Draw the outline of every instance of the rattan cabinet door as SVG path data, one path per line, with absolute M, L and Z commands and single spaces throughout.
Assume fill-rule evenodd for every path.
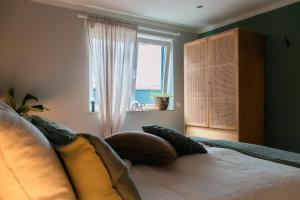
M 233 29 L 233 31 L 223 33 L 209 38 L 208 41 L 208 56 L 209 78 L 209 127 L 214 128 L 224 129 L 231 130 L 237 130 L 238 126 L 237 119 L 238 115 L 237 86 L 238 77 L 237 76 L 237 31 Z
M 208 127 L 208 97 L 207 78 L 208 74 L 207 59 L 208 59 L 207 52 L 207 39 L 194 42 L 185 46 L 185 68 L 184 72 L 185 88 L 185 124 L 190 125 Z

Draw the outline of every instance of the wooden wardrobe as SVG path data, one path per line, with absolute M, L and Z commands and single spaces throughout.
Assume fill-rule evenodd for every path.
M 184 69 L 185 99 L 184 103 L 185 115 L 185 134 L 189 135 L 215 139 L 220 139 L 238 141 L 259 144 L 264 144 L 264 35 L 241 29 L 234 29 L 222 33 L 188 43 L 184 45 Z

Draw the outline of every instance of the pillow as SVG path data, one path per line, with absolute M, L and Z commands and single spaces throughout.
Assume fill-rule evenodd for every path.
M 0 100 L 0 111 L 5 112 L 7 112 L 17 114 L 13 108 L 12 108 L 7 104 L 3 101 Z
M 150 134 L 139 132 L 125 132 L 123 133 L 118 133 L 105 139 L 106 141 L 122 158 L 127 159 L 134 163 L 138 164 L 161 165 L 167 164 L 177 159 L 177 154 L 175 148 L 166 141 L 156 136 Z
M 164 139 L 174 146 L 178 154 L 178 156 L 191 154 L 200 153 L 207 153 L 206 149 L 200 144 L 185 136 L 179 132 L 175 130 L 158 126 L 159 125 L 154 125 L 152 126 L 143 126 L 142 129 L 146 132 L 155 135 Z
M 59 199 L 74 200 L 76 199 L 70 183 L 54 151 L 49 143 L 42 133 L 27 121 L 19 116 L 14 112 L 8 111 L 7 107 L 4 103 L 0 101 L 0 186 L 1 190 L 0 195 L 0 200 L 11 200 L 16 199 L 20 200 L 39 199 L 48 200 Z
M 87 134 L 78 134 L 89 140 L 102 160 L 108 171 L 111 177 L 113 186 L 123 198 L 125 200 L 140 200 L 141 198 L 133 180 L 131 174 L 127 168 L 119 157 L 104 140 L 94 136 Z M 76 137 L 71 130 L 57 123 L 37 116 L 34 116 L 29 120 L 38 127 L 48 138 L 55 146 L 57 148 L 72 143 Z
M 60 146 L 66 145 L 70 143 L 75 139 L 75 135 L 73 131 L 72 130 L 57 123 L 44 118 L 42 118 L 38 116 L 29 116 L 28 119 L 31 123 L 37 127 L 47 138 L 52 144 L 59 147 Z
M 103 162 L 110 174 L 113 186 L 115 187 L 124 200 L 141 200 L 141 197 L 138 191 L 134 181 L 130 172 L 126 165 L 111 147 L 102 139 L 88 134 L 84 134 L 83 136 L 93 145 L 97 153 L 101 158 Z
M 96 153 L 94 147 L 90 144 L 88 140 L 83 137 L 78 136 L 73 142 L 69 144 L 62 147 L 58 148 L 59 155 L 60 155 L 64 163 L 70 178 L 77 193 L 78 199 L 83 200 L 107 200 L 105 199 L 114 200 L 122 200 L 121 196 L 117 192 L 113 187 L 109 174 L 107 170 L 102 161 Z

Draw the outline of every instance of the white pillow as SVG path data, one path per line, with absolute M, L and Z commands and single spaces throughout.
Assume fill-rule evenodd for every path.
M 74 193 L 66 175 L 54 151 L 49 143 L 42 133 L 30 123 L 8 108 L 4 103 L 0 101 L 0 189 L 0 200 L 41 200 L 71 200 L 76 199 Z
M 16 113 L 11 107 L 2 101 L 0 99 L 0 111 L 14 113 Z

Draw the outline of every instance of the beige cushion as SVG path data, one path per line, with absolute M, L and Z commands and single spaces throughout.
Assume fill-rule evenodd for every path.
M 159 137 L 147 133 L 141 132 L 124 132 L 122 133 L 118 133 L 105 139 L 105 140 L 122 158 L 127 159 L 134 163 L 140 164 L 159 165 L 167 164 L 177 159 L 177 153 L 173 146 L 163 139 Z
M 101 138 L 87 134 L 82 134 L 94 147 L 97 153 L 100 157 L 109 172 L 112 182 L 112 183 L 114 187 L 123 198 L 125 200 L 141 200 L 141 197 L 138 191 L 131 173 L 124 162 L 123 162 L 113 149 Z
M 16 113 L 15 114 L 17 113 L 8 105 L 2 101 L 0 99 L 0 111 L 12 113 Z
M 20 117 L 9 109 L 7 107 L 4 103 L 0 101 L 0 200 L 7 200 L 69 200 L 76 199 L 73 191 L 65 173 L 53 149 L 45 137 L 32 125 L 24 119 Z

